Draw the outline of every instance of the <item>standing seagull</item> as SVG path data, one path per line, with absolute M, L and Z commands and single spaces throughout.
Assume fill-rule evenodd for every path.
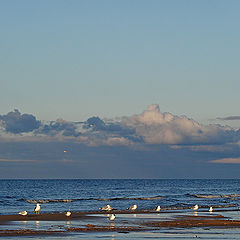
M 209 212 L 212 212 L 213 210 L 213 208 L 211 206 L 209 209 Z
M 72 216 L 71 215 L 71 212 L 69 210 L 65 215 L 68 217 Z
M 157 206 L 156 211 L 160 211 L 161 209 L 161 207 L 159 206 Z
M 107 205 L 101 208 L 99 208 L 99 209 L 107 211 L 110 211 L 114 209 L 109 205 Z
M 26 211 L 21 211 L 23 212 L 19 212 L 19 215 L 25 216 L 29 213 Z
M 135 203 L 134 205 L 128 208 L 128 210 L 136 210 L 137 209 L 137 205 Z
M 113 221 L 116 217 L 116 215 L 115 214 L 111 214 L 109 218 L 109 220 Z
M 194 211 L 198 210 L 199 206 L 198 208 L 198 205 L 195 205 L 193 208 L 193 210 L 196 210 Z
M 37 203 L 36 208 L 35 206 L 34 212 L 37 214 L 39 214 L 41 208 L 39 203 Z

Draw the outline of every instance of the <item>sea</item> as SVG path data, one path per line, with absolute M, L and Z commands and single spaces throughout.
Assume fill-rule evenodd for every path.
M 153 209 L 159 205 L 166 210 L 188 209 L 197 203 L 201 209 L 212 207 L 224 209 L 235 208 L 240 205 L 240 179 L 222 179 L 206 180 L 196 179 L 192 180 L 186 179 L 121 179 L 66 179 L 62 180 L 58 179 L 50 180 L 0 180 L 0 214 L 15 214 L 21 211 L 26 210 L 30 212 L 34 210 L 36 203 L 41 203 L 41 212 L 60 212 L 68 210 L 75 211 L 94 211 L 109 203 L 114 209 L 123 210 L 134 204 L 138 204 L 138 209 L 147 210 Z
M 192 207 L 197 204 L 199 207 L 199 211 L 204 211 L 207 213 L 210 206 L 216 211 L 221 211 L 232 212 L 235 219 L 240 220 L 240 213 L 238 212 L 240 205 L 240 179 L 53 179 L 47 179 L 43 180 L 0 180 L 0 215 L 16 214 L 20 211 L 28 211 L 29 214 L 33 213 L 37 202 L 41 204 L 41 212 L 45 213 L 64 212 L 68 211 L 77 212 L 99 211 L 99 208 L 109 204 L 115 209 L 120 210 L 124 210 L 136 203 L 139 210 L 152 210 L 160 205 L 163 212 L 168 213 L 174 212 L 185 213 L 192 213 Z M 82 234 L 80 238 L 89 239 L 143 239 L 147 238 L 152 239 L 191 239 L 198 234 L 203 239 L 240 239 L 240 231 L 239 229 L 234 232 L 222 230 L 218 231 L 214 230 L 204 231 L 180 230 L 178 231 L 174 230 L 159 231 L 148 233 L 129 233 L 128 235 L 123 233 L 100 233 Z M 22 227 L 27 224 L 27 228 L 35 227 L 35 223 L 22 223 L 18 222 L 18 227 Z M 63 239 L 79 239 L 80 235 L 73 235 Z M 39 237 L 30 239 L 56 239 L 52 237 Z M 116 217 L 116 221 L 122 218 L 122 223 L 126 217 L 125 215 Z M 37 228 L 41 229 L 41 223 L 36 223 Z M 42 227 L 47 230 L 46 223 Z M 24 240 L 25 237 L 18 237 Z M 1 226 L 2 230 L 6 226 Z

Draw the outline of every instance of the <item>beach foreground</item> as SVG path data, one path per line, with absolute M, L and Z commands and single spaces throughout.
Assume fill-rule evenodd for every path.
M 117 210 L 104 212 L 103 211 L 81 212 L 73 212 L 69 218 L 63 213 L 58 212 L 52 213 L 30 214 L 26 216 L 16 215 L 0 215 L 0 237 L 14 236 L 22 238 L 28 236 L 36 237 L 39 236 L 54 236 L 58 238 L 66 237 L 66 236 L 74 239 L 78 234 L 89 233 L 101 234 L 102 233 L 115 233 L 119 234 L 118 238 L 128 239 L 125 234 L 143 232 L 148 233 L 171 234 L 165 239 L 172 239 L 174 233 L 175 235 L 181 233 L 181 238 L 184 238 L 183 230 L 191 231 L 191 235 L 198 236 L 200 230 L 209 231 L 214 230 L 219 235 L 218 229 L 221 229 L 221 233 L 225 228 L 225 232 L 230 229 L 240 229 L 240 222 L 238 209 L 230 211 L 217 212 L 211 214 L 207 212 L 161 212 L 157 213 L 152 211 L 130 211 L 126 210 L 122 211 Z M 109 215 L 113 213 L 116 214 L 116 218 L 113 222 L 109 220 Z M 115 239 L 113 234 L 111 239 Z

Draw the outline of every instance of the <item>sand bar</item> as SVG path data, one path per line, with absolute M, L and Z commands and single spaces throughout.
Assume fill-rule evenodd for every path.
M 173 216 L 172 215 L 167 219 L 158 219 L 154 220 L 146 218 L 140 219 L 142 220 L 132 218 L 127 221 L 121 222 L 115 221 L 114 224 L 106 226 L 107 225 L 101 225 L 101 220 L 106 218 L 104 215 L 109 212 L 97 211 L 91 212 L 73 212 L 70 217 L 66 217 L 64 213 L 51 213 L 31 214 L 26 216 L 16 215 L 0 215 L 0 223 L 3 227 L 7 222 L 22 221 L 65 221 L 84 220 L 84 224 L 78 227 L 68 227 L 66 226 L 62 229 L 58 231 L 50 229 L 48 230 L 18 229 L 8 230 L 9 229 L 0 230 L 0 237 L 9 236 L 24 236 L 47 235 L 66 235 L 72 232 L 120 232 L 118 233 L 145 231 L 151 231 L 164 229 L 169 228 L 185 228 L 218 227 L 226 228 L 239 227 L 240 229 L 240 220 L 235 220 L 229 219 L 220 214 L 214 215 L 200 215 L 202 216 L 184 215 L 180 214 Z M 134 213 L 131 211 L 120 211 L 117 213 L 121 214 Z M 89 224 L 88 220 L 95 218 L 96 224 Z M 133 214 L 141 213 L 142 214 L 147 213 L 142 211 L 137 211 Z M 151 212 L 147 212 L 148 214 Z

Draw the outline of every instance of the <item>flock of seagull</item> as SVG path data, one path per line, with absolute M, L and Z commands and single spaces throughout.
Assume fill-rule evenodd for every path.
M 198 205 L 195 205 L 193 208 L 194 211 L 197 211 L 199 207 Z M 209 210 L 209 212 L 213 212 L 213 207 L 210 207 Z
M 115 208 L 111 207 L 109 204 L 103 207 L 99 208 L 100 210 L 109 211 L 113 210 Z M 34 210 L 35 214 L 39 214 L 41 207 L 39 203 L 38 202 Z M 137 204 L 133 204 L 135 205 L 129 207 L 129 208 L 126 209 L 129 210 L 133 211 L 137 209 Z M 115 214 L 112 214 L 109 216 L 109 220 L 112 221 L 116 218 L 116 216 Z M 19 212 L 19 215 L 25 216 L 29 213 L 26 211 L 21 211 L 23 212 Z M 195 211 L 196 211 L 200 208 L 199 207 L 197 204 L 193 207 L 191 208 Z M 64 214 L 68 217 L 70 217 L 72 212 L 68 211 Z M 155 209 L 155 211 L 159 212 L 161 209 L 160 205 L 159 207 L 158 205 Z M 211 206 L 209 209 L 209 212 L 213 212 L 213 208 Z
M 39 213 L 41 209 L 41 206 L 38 202 L 34 210 L 35 214 L 39 214 Z M 22 211 L 18 213 L 20 214 L 19 215 L 25 216 L 29 214 L 28 213 L 27 211 Z M 71 212 L 69 211 L 67 211 L 65 215 L 68 217 L 72 216 L 71 215 Z

